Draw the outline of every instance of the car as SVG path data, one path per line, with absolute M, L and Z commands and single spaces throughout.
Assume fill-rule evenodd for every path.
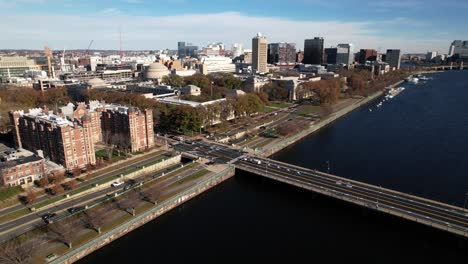
M 73 214 L 82 210 L 84 209 L 81 207 L 70 207 L 72 208 L 68 208 L 67 211 L 71 214 Z
M 343 183 L 340 181 L 336 181 L 337 186 L 338 185 L 341 185 Z
M 45 221 L 57 215 L 55 214 L 57 213 L 50 213 L 48 212 L 44 214 L 40 217 Z
M 286 121 L 292 121 L 292 118 L 290 118 Z
M 125 183 L 120 181 L 115 181 L 110 185 L 113 187 L 117 187 Z
M 346 187 L 350 188 L 354 187 L 349 183 L 348 184 L 347 182 Z
M 262 130 L 267 128 L 264 126 L 260 126 L 259 129 L 263 129 Z

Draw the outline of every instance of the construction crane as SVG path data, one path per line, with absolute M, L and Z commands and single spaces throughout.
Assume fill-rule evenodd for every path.
M 92 45 L 94 40 L 91 40 L 87 48 L 86 53 L 86 58 L 90 57 L 89 56 L 89 50 L 91 46 Z

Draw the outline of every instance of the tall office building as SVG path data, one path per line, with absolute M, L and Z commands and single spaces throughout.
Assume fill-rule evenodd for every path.
M 265 73 L 268 71 L 267 66 L 268 41 L 267 38 L 260 33 L 258 33 L 252 40 L 252 69 L 254 72 L 261 73 Z
M 401 51 L 398 49 L 387 49 L 386 56 L 386 61 L 390 66 L 391 68 L 400 69 L 401 55 Z
M 281 43 L 274 43 L 268 44 L 268 63 L 271 64 L 279 64 L 283 65 L 288 64 L 295 64 L 296 58 L 296 44 L 294 43 L 287 43 L 283 42 Z
M 337 58 L 338 48 L 325 48 L 324 51 L 325 56 L 324 61 L 328 64 L 337 64 Z
M 454 45 L 450 45 L 448 55 L 448 57 L 450 57 L 454 55 L 454 51 L 455 47 Z
M 324 39 L 320 37 L 316 37 L 313 39 L 306 39 L 304 45 L 304 56 L 303 63 L 306 64 L 322 64 L 324 55 L 324 49 L 323 51 L 324 43 Z
M 339 63 L 341 63 L 349 65 L 354 63 L 354 53 L 353 44 L 347 43 L 345 44 L 338 44 L 337 48 L 340 49 L 338 53 L 340 54 L 338 59 Z
M 431 52 L 427 52 L 426 57 L 426 61 L 430 62 L 433 59 L 438 55 L 438 52 L 436 51 L 429 51 Z
M 180 42 L 178 42 L 178 56 L 179 58 L 192 57 L 197 57 L 198 55 L 198 46 L 195 46 L 190 43 Z

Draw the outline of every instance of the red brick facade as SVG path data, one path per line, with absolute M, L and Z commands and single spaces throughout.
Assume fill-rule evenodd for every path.
M 92 135 L 92 129 L 89 118 L 84 118 L 80 121 L 76 120 L 72 122 L 54 115 L 48 113 L 47 109 L 32 109 L 26 115 L 23 111 L 10 112 L 10 118 L 13 125 L 15 126 L 16 136 L 15 142 L 18 147 L 27 149 L 34 152 L 42 150 L 45 157 L 56 163 L 63 165 L 67 170 L 71 170 L 75 168 L 85 168 L 87 164 L 96 164 L 94 146 Z
M 41 178 L 45 176 L 44 163 L 44 159 L 35 156 L 31 156 L 15 160 L 3 162 L 0 168 L 0 177 L 1 185 L 6 186 L 15 186 L 30 183 Z

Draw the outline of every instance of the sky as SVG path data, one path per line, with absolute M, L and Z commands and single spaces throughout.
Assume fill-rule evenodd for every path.
M 251 48 L 251 39 L 259 32 L 266 36 L 269 42 L 295 42 L 298 49 L 303 49 L 304 39 L 322 36 L 325 40 L 325 47 L 331 47 L 341 43 L 353 43 L 356 50 L 363 48 L 372 48 L 384 53 L 386 49 L 400 49 L 405 53 L 424 53 L 428 51 L 437 51 L 447 54 L 450 43 L 456 39 L 468 39 L 468 0 L 349 0 L 345 1 L 327 0 L 0 0 L 0 49 L 41 49 L 46 45 L 55 50 L 86 49 L 93 39 L 92 49 L 119 49 L 119 32 L 121 32 L 123 50 L 142 50 L 177 49 L 177 41 L 186 41 L 202 47 L 212 42 L 222 41 L 230 50 L 233 43 L 241 43 L 247 48 Z

